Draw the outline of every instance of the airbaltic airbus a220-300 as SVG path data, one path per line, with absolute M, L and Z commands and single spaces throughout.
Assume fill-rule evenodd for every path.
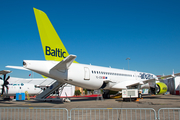
M 44 53 L 46 61 L 28 60 L 23 60 L 23 68 L 28 69 L 40 74 L 56 80 L 60 82 L 71 84 L 77 86 L 88 89 L 103 89 L 107 90 L 120 91 L 124 89 L 135 88 L 141 89 L 144 88 L 149 88 L 153 94 L 162 94 L 167 91 L 167 87 L 164 83 L 160 82 L 155 82 L 160 79 L 153 74 L 149 73 L 133 71 L 128 70 L 116 69 L 91 65 L 80 64 L 75 61 L 76 55 L 69 55 L 66 49 L 61 40 L 56 32 L 47 15 L 42 11 L 35 8 L 34 7 L 34 11 L 37 24 Z M 106 98 L 110 95 L 106 92 L 102 95 Z M 162 77 L 172 77 L 180 73 L 167 76 Z M 9 66 L 7 67 L 16 68 L 16 67 Z

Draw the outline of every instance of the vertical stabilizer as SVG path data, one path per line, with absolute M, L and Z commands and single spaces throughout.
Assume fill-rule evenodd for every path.
M 34 10 L 34 12 L 38 28 L 41 41 L 44 53 L 45 58 L 46 60 L 61 61 L 66 57 L 69 55 L 69 54 L 66 49 L 62 42 L 53 26 L 50 21 L 47 15 L 42 11 L 35 8 L 33 8 Z

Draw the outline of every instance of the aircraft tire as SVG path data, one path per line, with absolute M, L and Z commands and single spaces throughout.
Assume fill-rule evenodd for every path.
M 103 98 L 105 99 L 109 99 L 110 97 L 109 90 L 105 90 L 103 93 Z
M 142 94 L 140 93 L 139 92 L 138 98 L 142 98 Z

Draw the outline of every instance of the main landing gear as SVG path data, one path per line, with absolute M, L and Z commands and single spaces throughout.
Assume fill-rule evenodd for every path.
M 109 99 L 110 97 L 110 91 L 108 90 L 103 90 L 103 98 L 105 99 Z

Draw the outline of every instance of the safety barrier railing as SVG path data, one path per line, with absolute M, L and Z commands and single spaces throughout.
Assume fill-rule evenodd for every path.
M 157 120 L 180 120 L 180 108 L 160 108 L 157 113 L 157 117 L 156 115 L 156 111 L 152 108 L 74 108 L 70 110 L 70 112 L 65 108 L 43 108 L 25 107 L 0 107 L 0 120 Z
M 71 120 L 156 120 L 156 111 L 152 108 L 74 108 L 70 110 L 70 116 Z
M 180 120 L 180 108 L 160 108 L 158 111 L 158 120 Z
M 23 108 L 17 107 L 2 107 L 4 108 L 0 108 L 0 120 L 68 120 L 68 110 L 64 108 L 35 108 L 31 107 L 27 108 L 21 107 Z

